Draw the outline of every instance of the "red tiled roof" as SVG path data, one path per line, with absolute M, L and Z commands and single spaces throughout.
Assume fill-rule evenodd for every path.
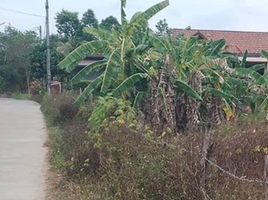
M 260 50 L 264 50 L 268 51 L 268 32 L 255 32 L 237 31 L 233 31 L 211 30 L 198 30 L 192 29 L 188 30 L 180 29 L 173 29 L 173 35 L 176 36 L 181 33 L 183 33 L 187 37 L 195 35 L 200 35 L 201 37 L 205 37 L 205 39 L 214 40 L 223 39 L 227 40 L 226 41 L 227 50 L 234 53 L 243 53 L 247 50 L 249 54 L 258 54 L 262 51 Z

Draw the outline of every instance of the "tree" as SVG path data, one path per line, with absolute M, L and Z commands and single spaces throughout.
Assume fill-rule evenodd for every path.
M 170 27 L 169 29 L 168 22 L 167 24 L 166 19 L 162 19 L 164 20 L 159 20 L 161 21 L 157 22 L 156 26 L 157 30 L 156 34 L 157 33 L 161 35 L 170 37 L 172 33 L 172 31 Z
M 39 42 L 35 44 L 33 51 L 31 52 L 30 59 L 31 65 L 30 70 L 33 78 L 35 78 L 39 80 L 45 85 L 47 75 L 46 74 L 46 45 L 45 41 L 39 41 Z M 64 58 L 64 54 L 63 54 L 57 50 L 59 46 L 61 43 L 61 39 L 62 38 L 57 35 L 51 35 L 50 38 L 50 42 L 51 62 L 51 76 L 52 80 L 54 79 L 62 81 L 67 75 L 64 71 L 57 66 L 60 61 Z
M 120 25 L 118 21 L 115 17 L 111 16 L 108 17 L 102 20 L 100 24 L 100 28 L 106 29 L 109 30 L 113 29 L 118 30 L 120 29 Z
M 84 27 L 90 27 L 97 28 L 98 26 L 98 21 L 95 16 L 94 11 L 90 9 L 89 9 L 83 14 L 81 22 Z
M 98 21 L 96 18 L 94 13 L 93 10 L 89 9 L 83 14 L 81 21 L 82 26 L 84 27 L 88 27 L 97 28 L 99 26 Z M 91 41 L 95 39 L 96 39 L 93 35 L 89 34 L 87 34 L 83 32 L 83 40 L 87 41 Z
M 0 76 L 2 76 L 1 80 L 5 83 L 6 87 L 3 89 L 6 91 L 12 91 L 12 92 L 16 91 L 25 92 L 29 89 L 30 73 L 30 53 L 32 52 L 34 45 L 38 40 L 38 38 L 35 32 L 31 31 L 22 32 L 8 25 L 5 30 L 0 36 L 1 50 L 1 55 Z
M 79 19 L 78 14 L 77 12 L 71 12 L 63 9 L 61 12 L 56 13 L 56 18 L 55 16 L 57 30 L 59 34 L 63 36 L 64 40 L 63 42 L 70 42 L 72 46 L 76 47 L 76 46 L 81 40 L 82 35 L 83 35 L 82 31 L 82 27 L 83 27 Z
M 94 35 L 86 34 L 83 31 L 83 27 L 92 27 L 97 28 L 98 26 L 98 22 L 93 11 L 94 10 L 88 9 L 83 15 L 81 20 L 80 20 L 77 12 L 71 12 L 66 10 L 62 10 L 62 11 L 57 13 L 55 18 L 56 20 L 56 25 L 58 33 L 62 36 L 61 41 L 60 48 L 65 51 L 63 52 L 68 52 L 68 50 L 72 50 L 76 48 L 78 46 L 84 41 L 90 41 L 95 39 Z

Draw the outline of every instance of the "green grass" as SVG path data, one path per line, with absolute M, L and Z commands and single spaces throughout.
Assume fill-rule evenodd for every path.
M 30 97 L 27 93 L 15 92 L 17 93 L 12 93 L 11 97 L 18 100 L 29 100 L 30 98 Z

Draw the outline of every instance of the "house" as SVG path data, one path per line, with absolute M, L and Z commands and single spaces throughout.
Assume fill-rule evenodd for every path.
M 214 30 L 213 30 L 181 29 L 173 29 L 173 36 L 175 37 L 180 34 L 184 34 L 184 36 L 188 37 L 192 36 L 196 36 L 201 39 L 213 40 L 226 39 L 226 50 L 230 52 L 235 53 L 241 60 L 243 55 L 246 50 L 248 51 L 246 63 L 247 67 L 252 66 L 256 64 L 265 64 L 265 71 L 267 71 L 268 69 L 267 63 L 267 59 L 263 57 L 260 52 L 264 50 L 268 52 L 268 32 L 259 32 L 237 31 Z
M 175 37 L 180 34 L 183 34 L 185 37 L 196 36 L 201 39 L 212 40 L 226 39 L 226 50 L 233 53 L 237 55 L 239 59 L 242 59 L 243 55 L 246 50 L 248 51 L 247 57 L 247 61 L 246 66 L 249 67 L 258 64 L 263 64 L 266 66 L 265 69 L 266 72 L 268 69 L 267 59 L 263 57 L 260 52 L 264 50 L 268 52 L 268 32 L 260 32 L 238 31 L 216 30 L 209 30 L 187 29 L 173 29 L 172 32 L 173 36 Z M 81 69 L 90 64 L 103 59 L 104 57 L 99 54 L 97 55 L 89 55 L 82 61 L 79 64 L 73 72 L 75 74 L 81 70 Z M 91 80 L 98 76 L 102 71 L 98 72 L 93 72 L 85 78 Z
M 72 74 L 76 74 L 80 71 L 86 66 L 91 64 L 97 61 L 103 60 L 104 58 L 103 56 L 98 54 L 99 55 L 88 55 L 85 59 L 80 62 L 79 63 L 77 67 L 72 71 Z M 90 80 L 92 80 L 99 76 L 103 71 L 100 70 L 100 71 L 90 73 L 90 74 L 85 77 L 85 79 Z

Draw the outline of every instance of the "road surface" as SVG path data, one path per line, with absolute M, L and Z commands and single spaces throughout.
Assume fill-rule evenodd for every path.
M 46 157 L 47 149 L 43 146 L 46 139 L 46 132 L 43 117 L 38 104 L 32 101 L 8 99 L 9 98 L 0 98 L 0 200 L 45 200 L 46 180 L 45 176 L 47 171 L 46 162 Z

